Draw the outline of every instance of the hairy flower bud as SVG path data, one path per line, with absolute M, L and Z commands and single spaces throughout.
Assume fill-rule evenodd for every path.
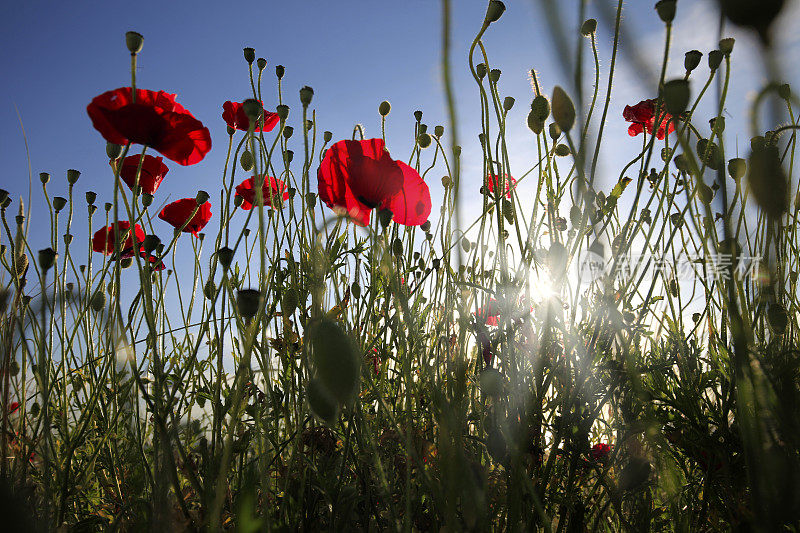
M 553 91 L 552 104 L 552 111 L 555 122 L 562 131 L 567 132 L 571 129 L 574 124 L 575 118 L 575 109 L 571 100 L 564 90 L 560 86 L 556 86 Z
M 597 23 L 596 19 L 590 18 L 585 21 L 582 25 L 580 30 L 582 35 L 588 37 L 592 35 L 596 31 Z

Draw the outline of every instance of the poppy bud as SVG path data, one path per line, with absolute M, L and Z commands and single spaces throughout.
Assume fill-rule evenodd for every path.
M 262 58 L 258 58 L 256 62 L 257 62 L 257 66 L 259 70 L 259 71 L 263 71 L 264 69 L 267 65 L 267 63 L 266 59 Z
M 528 127 L 534 133 L 538 135 L 543 131 L 544 126 L 544 122 L 536 117 L 536 112 L 532 110 L 528 115 L 527 122 Z
M 430 230 L 431 226 L 431 225 L 430 221 L 425 221 L 420 227 L 424 232 L 428 232 Z
M 257 120 L 262 113 L 263 108 L 261 103 L 257 100 L 250 98 L 252 99 L 246 99 L 242 104 L 242 108 L 249 120 L 251 125 L 254 125 Z
M 791 99 L 791 89 L 789 84 L 783 84 L 778 87 L 778 93 L 781 98 L 787 101 Z
M 6 196 L 1 202 L 0 200 L 0 208 L 4 209 L 8 207 L 11 203 L 12 201 L 10 197 Z
M 234 196 L 234 200 L 233 202 L 235 207 L 240 207 L 242 204 L 244 199 L 240 196 L 238 194 Z
M 449 188 L 452 183 L 451 178 L 448 176 L 443 176 L 441 179 L 442 186 L 446 189 Z
M 769 43 L 769 27 L 779 14 L 785 3 L 785 0 L 760 0 L 756 2 L 752 0 L 718 0 L 722 11 L 725 16 L 733 22 L 738 25 L 751 28 L 756 30 L 764 43 Z
M 393 218 L 393 214 L 391 210 L 387 209 L 380 209 L 378 212 L 379 223 L 380 223 L 382 228 L 386 229 Z
M 306 196 L 306 204 L 308 205 L 309 209 L 314 209 L 316 205 L 316 195 L 313 193 L 308 192 Z
M 293 159 L 293 153 L 295 153 L 291 150 L 286 150 L 286 152 L 284 154 L 285 160 L 287 164 L 291 163 Z
M 508 111 L 512 109 L 515 102 L 515 98 L 509 96 L 504 99 L 503 104 L 503 110 Z
M 67 202 L 66 198 L 59 196 L 57 196 L 53 198 L 53 205 L 55 212 L 59 212 L 66 206 Z
M 677 117 L 686 110 L 690 99 L 690 92 L 688 80 L 682 79 L 674 79 L 665 83 L 662 89 L 662 96 L 667 112 L 673 116 Z
M 551 138 L 554 142 L 556 140 L 560 137 L 561 133 L 561 130 L 558 125 L 559 124 L 553 123 L 552 122 L 549 126 L 549 134 Z
M 215 283 L 213 279 L 209 279 L 204 286 L 203 292 L 205 297 L 209 300 L 213 300 L 216 294 L 217 289 Z
M 323 134 L 323 139 L 326 144 L 332 140 L 332 132 L 328 131 L 325 131 Z
M 711 129 L 719 136 L 724 132 L 725 128 L 725 118 L 722 116 L 710 119 L 709 122 Z
M 243 54 L 245 59 L 248 64 L 252 64 L 255 60 L 255 52 L 254 48 L 250 47 L 247 47 L 243 48 Z
M 195 200 L 198 206 L 205 204 L 209 199 L 210 197 L 209 193 L 203 190 L 199 190 L 196 196 Z
M 313 378 L 308 381 L 306 388 L 306 397 L 312 412 L 324 422 L 329 425 L 333 425 L 335 423 L 339 413 L 339 407 L 336 400 L 317 378 Z
M 245 172 L 249 172 L 253 168 L 254 162 L 254 158 L 252 154 L 249 150 L 245 150 L 240 157 L 240 163 L 242 168 Z
M 285 69 L 283 65 L 278 65 L 275 67 L 276 75 L 279 80 L 283 78 L 285 73 Z
M 288 116 L 289 112 L 289 108 L 287 105 L 281 104 L 276 107 L 276 112 L 281 120 L 286 120 Z
M 261 295 L 260 291 L 253 289 L 240 289 L 237 293 L 237 307 L 240 315 L 246 319 L 254 317 L 257 313 L 260 305 Z
M 217 256 L 219 261 L 225 269 L 229 268 L 232 262 L 234 251 L 227 247 L 221 247 L 217 252 Z
M 492 83 L 496 83 L 499 81 L 501 74 L 501 70 L 499 69 L 491 69 L 489 73 L 489 78 Z
M 131 31 L 127 31 L 125 37 L 126 41 L 126 45 L 131 54 L 136 54 L 140 52 L 143 46 L 143 36 L 137 32 Z
M 90 205 L 92 204 L 88 205 L 88 211 L 91 217 L 92 214 L 93 215 L 97 208 L 95 205 Z
M 152 194 L 147 193 L 143 193 L 141 196 L 141 200 L 143 207 L 148 207 L 153 204 L 152 203 L 154 198 Z
M 423 133 L 427 132 L 427 124 L 421 123 L 419 125 L 419 130 L 418 128 L 419 133 Z
M 307 106 L 311 103 L 313 96 L 314 92 L 312 88 L 308 86 L 304 86 L 299 90 L 300 98 L 301 102 L 303 106 Z
M 382 101 L 379 105 L 379 114 L 384 117 L 388 115 L 389 114 L 391 110 L 391 106 L 390 102 L 386 101 Z
M 432 141 L 430 135 L 426 133 L 423 133 L 418 136 L 418 144 L 422 149 L 429 147 Z
M 109 159 L 114 160 L 119 158 L 122 154 L 124 148 L 123 146 L 111 143 L 107 143 L 106 148 L 106 152 Z
M 725 38 L 719 41 L 719 48 L 722 53 L 726 55 L 730 55 L 734 47 L 735 39 L 733 38 Z
M 658 14 L 662 21 L 668 24 L 674 20 L 676 12 L 676 0 L 661 0 L 656 3 L 655 8 Z
M 52 248 L 46 248 L 38 251 L 38 260 L 39 264 L 43 271 L 49 270 L 54 265 L 57 254 Z
M 436 125 L 434 129 L 434 134 L 437 138 L 441 138 L 443 136 L 444 132 L 444 127 L 440 125 Z
M 557 145 L 556 146 L 554 150 L 555 155 L 561 157 L 565 157 L 569 155 L 570 153 L 570 147 L 565 144 L 562 143 Z
M 590 18 L 585 21 L 582 25 L 580 30 L 582 35 L 588 37 L 592 35 L 596 31 L 597 23 L 596 19 Z
M 90 305 L 93 310 L 97 312 L 101 311 L 104 307 L 106 302 L 106 297 L 104 292 L 99 288 L 93 295 L 90 301 Z
M 283 134 L 285 139 L 290 139 L 293 134 L 293 127 L 289 126 L 285 126 L 283 130 Z
M 562 131 L 568 132 L 574 124 L 575 118 L 575 109 L 571 100 L 564 90 L 560 87 L 556 86 L 553 91 L 552 104 L 552 111 L 555 122 Z
M 504 12 L 506 8 L 503 2 L 498 0 L 490 0 L 485 17 L 484 26 L 487 26 L 493 22 L 497 21 L 501 17 Z
M 717 50 L 712 50 L 708 55 L 708 60 L 709 68 L 713 71 L 718 69 L 724 57 L 721 51 Z
M 688 74 L 698 67 L 702 57 L 702 53 L 697 50 L 692 50 L 685 53 L 684 66 Z
M 483 79 L 486 75 L 487 74 L 486 65 L 483 63 L 479 63 L 476 67 L 476 73 L 479 78 L 479 79 Z
M 399 238 L 395 238 L 392 244 L 392 250 L 393 254 L 397 256 L 401 256 L 403 253 L 403 246 L 402 242 Z
M 226 128 L 226 130 L 229 136 L 233 136 L 235 132 L 235 129 L 232 127 L 228 125 Z
M 43 172 L 38 176 L 40 176 L 40 180 L 42 184 L 46 184 L 50 181 L 50 177 L 49 173 Z
M 422 116 L 423 116 L 423 112 L 418 110 L 413 113 L 413 114 L 415 118 L 418 123 L 421 122 Z
M 67 179 L 69 184 L 74 185 L 78 180 L 80 176 L 80 171 L 72 169 L 68 169 L 70 170 L 67 170 Z
M 747 166 L 745 160 L 741 158 L 734 158 L 729 161 L 727 166 L 729 175 L 735 180 L 738 180 L 745 175 Z

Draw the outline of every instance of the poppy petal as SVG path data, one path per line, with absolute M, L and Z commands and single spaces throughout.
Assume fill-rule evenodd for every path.
M 393 196 L 383 206 L 393 212 L 393 220 L 397 223 L 409 226 L 421 225 L 428 220 L 432 207 L 429 189 L 427 185 L 418 173 L 412 168 L 401 161 L 395 161 L 402 173 L 403 181 L 401 190 Z

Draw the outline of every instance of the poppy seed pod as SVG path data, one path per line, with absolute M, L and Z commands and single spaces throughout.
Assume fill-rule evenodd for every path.
M 46 248 L 38 251 L 38 260 L 40 268 L 44 271 L 49 270 L 54 265 L 57 255 L 55 251 L 51 248 Z
M 674 79 L 665 83 L 661 92 L 665 107 L 669 114 L 676 117 L 685 111 L 689 103 L 690 97 L 690 90 L 688 80 L 682 79 Z
M 313 96 L 314 92 L 312 88 L 308 86 L 304 86 L 299 90 L 300 98 L 301 102 L 303 106 L 307 106 L 311 103 Z
M 422 149 L 429 147 L 431 144 L 432 140 L 430 135 L 426 133 L 421 133 L 418 137 L 418 144 Z
M 209 193 L 203 190 L 199 190 L 196 196 L 196 203 L 199 205 L 205 204 L 209 199 L 210 197 Z
M 241 195 L 235 194 L 233 202 L 235 207 L 241 207 L 243 204 L 244 199 Z
M 310 192 L 306 194 L 306 203 L 309 208 L 313 210 L 316 206 L 317 200 L 316 194 Z
M 702 58 L 702 53 L 697 50 L 692 50 L 685 53 L 684 65 L 687 72 L 688 73 L 692 72 L 699 64 Z
M 243 52 L 244 58 L 248 64 L 252 64 L 255 60 L 255 52 L 254 48 L 250 47 L 245 47 L 244 49 L 243 47 Z
M 281 120 L 286 120 L 288 116 L 289 112 L 289 108 L 286 104 L 281 104 L 276 107 L 276 112 Z
M 735 42 L 735 38 L 725 38 L 719 41 L 719 48 L 722 53 L 726 55 L 730 55 L 733 50 Z
M 287 164 L 291 163 L 293 159 L 293 154 L 295 153 L 291 150 L 286 150 L 285 155 L 284 153 L 285 160 Z
M 332 132 L 328 131 L 324 131 L 323 134 L 323 139 L 326 144 L 332 140 Z
M 552 104 L 552 108 L 553 118 L 555 122 L 562 131 L 567 132 L 571 129 L 574 124 L 575 118 L 575 109 L 571 100 L 564 90 L 560 86 L 556 86 L 553 91 Z
M 484 25 L 487 26 L 492 23 L 498 20 L 502 15 L 506 9 L 506 8 L 503 2 L 498 0 L 490 0 L 487 10 L 485 18 Z
M 137 32 L 133 31 L 127 31 L 125 37 L 126 41 L 126 45 L 131 54 L 136 54 L 140 52 L 143 46 L 143 36 Z
M 769 43 L 769 29 L 772 23 L 777 17 L 785 4 L 785 0 L 761 0 L 757 2 L 750 0 L 718 0 L 723 14 L 735 24 L 756 30 L 764 43 Z
M 267 65 L 267 63 L 266 59 L 262 58 L 258 58 L 256 62 L 257 62 L 257 66 L 259 70 L 259 71 L 263 71 L 264 69 Z
M 421 123 L 419 125 L 419 133 L 423 133 L 427 132 L 427 124 Z
M 120 145 L 112 143 L 107 143 L 106 148 L 106 152 L 109 159 L 114 160 L 119 158 L 122 154 L 124 147 Z
M 97 312 L 101 311 L 104 307 L 106 302 L 106 295 L 102 290 L 98 289 L 92 296 L 90 301 L 90 305 L 93 310 Z
M 502 73 L 500 69 L 491 69 L 489 73 L 489 78 L 492 83 L 496 83 L 499 81 L 501 74 Z
M 277 65 L 275 68 L 277 78 L 280 80 L 284 77 L 285 71 L 285 67 L 282 65 Z
M 420 227 L 424 232 L 428 232 L 430 230 L 431 226 L 431 225 L 430 221 L 425 221 Z
M 378 216 L 381 227 L 385 229 L 388 227 L 393 217 L 392 211 L 388 209 L 380 209 L 378 212 Z
M 713 71 L 718 69 L 724 57 L 723 53 L 719 50 L 712 50 L 708 55 L 708 60 L 709 68 Z
M 487 72 L 486 65 L 483 63 L 479 63 L 476 67 L 476 73 L 479 79 L 483 79 L 486 76 Z
M 161 242 L 160 238 L 155 235 L 147 235 L 143 242 L 143 248 L 148 254 L 152 254 L 156 249 Z
M 228 269 L 232 262 L 234 251 L 227 247 L 221 247 L 217 252 L 217 256 L 219 261 L 223 268 Z
M 590 18 L 585 21 L 582 25 L 580 30 L 582 35 L 588 37 L 592 35 L 596 31 L 597 23 L 596 19 Z
M 141 196 L 141 200 L 143 207 L 148 207 L 153 204 L 152 203 L 154 198 L 152 194 L 147 193 L 143 193 Z
M 241 289 L 237 291 L 237 296 L 236 300 L 239 313 L 241 316 L 247 319 L 253 318 L 257 313 L 260 305 L 261 297 L 260 291 L 253 289 Z
M 258 100 L 252 99 L 246 99 L 242 104 L 242 108 L 246 115 L 250 121 L 250 123 L 254 125 L 263 111 L 262 104 Z
M 94 214 L 97 208 L 97 206 L 91 204 L 89 205 L 88 206 L 88 211 L 90 215 L 90 216 Z
M 440 125 L 436 125 L 434 129 L 434 134 L 437 138 L 441 138 L 443 136 L 444 132 L 444 127 Z
M 66 198 L 59 196 L 57 196 L 53 198 L 53 205 L 55 212 L 59 212 L 66 206 L 67 202 Z
M 421 122 L 422 116 L 423 116 L 423 112 L 419 110 L 418 110 L 414 112 L 413 115 L 418 123 Z
M 42 184 L 47 184 L 50 180 L 50 174 L 45 172 L 41 172 L 39 176 L 40 176 L 40 180 Z
M 94 203 L 96 199 L 96 193 L 92 191 L 88 191 L 85 193 L 85 197 L 88 204 L 94 204 Z
M 508 111 L 512 109 L 516 100 L 513 97 L 509 96 L 504 99 L 503 104 L 503 110 Z
M 676 12 L 676 0 L 661 0 L 656 3 L 655 8 L 658 14 L 662 21 L 668 24 L 674 20 Z
M 80 176 L 80 171 L 74 169 L 71 169 L 67 170 L 67 178 L 68 182 L 70 185 L 74 185 L 78 180 Z
M 389 114 L 391 110 L 391 106 L 390 102 L 386 101 L 382 101 L 379 105 L 379 114 L 384 117 L 388 115 Z
M 283 130 L 283 134 L 284 138 L 289 139 L 293 134 L 293 127 L 289 126 L 285 126 Z
M 9 196 L 9 192 L 3 189 L 0 189 L 0 204 L 2 204 Z

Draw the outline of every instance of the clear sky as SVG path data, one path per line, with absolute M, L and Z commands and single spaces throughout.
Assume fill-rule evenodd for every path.
M 123 34 L 132 29 L 145 35 L 138 73 L 138 87 L 177 93 L 177 99 L 212 131 L 213 149 L 200 164 L 184 168 L 167 160 L 171 171 L 157 193 L 156 203 L 194 195 L 198 189 L 218 191 L 228 139 L 221 116 L 223 101 L 247 98 L 250 88 L 241 48 L 251 46 L 269 62 L 265 77 L 265 108 L 277 105 L 274 65 L 285 64 L 284 95 L 294 112 L 289 122 L 297 127 L 300 106 L 297 91 L 303 84 L 312 86 L 319 129 L 333 131 L 334 140 L 350 137 L 354 124 L 363 123 L 368 136 L 379 136 L 378 104 L 385 99 L 393 103 L 387 131 L 388 148 L 396 158 L 407 159 L 413 140 L 413 111 L 420 109 L 429 127 L 446 123 L 440 68 L 441 4 L 434 0 L 412 0 L 252 2 L 58 2 L 35 0 L 7 3 L 0 19 L 0 68 L 5 81 L 0 86 L 0 187 L 10 191 L 15 199 L 28 194 L 28 164 L 15 105 L 27 132 L 33 176 L 34 215 L 43 211 L 38 172 L 51 172 L 50 195 L 66 195 L 66 169 L 83 171 L 76 188 L 75 237 L 80 240 L 85 210 L 84 191 L 96 190 L 98 206 L 111 199 L 112 181 L 105 153 L 105 141 L 91 125 L 85 107 L 95 95 L 129 84 L 129 61 Z M 513 173 L 525 172 L 533 159 L 533 136 L 524 124 L 532 97 L 527 71 L 535 67 L 548 95 L 556 83 L 570 87 L 554 53 L 538 0 L 508 0 L 506 14 L 484 37 L 492 67 L 502 68 L 501 92 L 518 100 L 510 115 L 509 138 Z M 454 0 L 453 65 L 464 158 L 464 185 L 473 208 L 481 182 L 477 92 L 467 68 L 466 55 L 470 41 L 481 25 L 486 3 L 482 0 Z M 615 86 L 598 182 L 610 190 L 625 162 L 639 149 L 640 142 L 627 136 L 621 112 L 624 105 L 655 96 L 655 86 L 642 83 L 624 57 Z M 704 53 L 717 46 L 717 20 L 709 0 L 680 0 L 670 74 L 683 74 L 683 52 L 696 47 Z M 753 38 L 732 28 L 724 33 L 736 36 L 734 91 L 728 109 L 728 133 L 739 128 L 738 144 L 745 152 L 749 137 L 744 124 L 747 94 L 765 81 Z M 630 32 L 621 43 L 654 67 L 660 64 L 664 30 L 650 0 L 629 0 L 624 20 Z M 786 66 L 790 68 L 790 81 L 798 81 L 797 61 L 799 21 L 797 3 L 791 0 L 777 40 Z M 604 79 L 609 64 L 611 35 L 596 8 L 613 2 L 590 2 L 588 14 L 601 20 L 598 35 Z M 46 247 L 45 224 L 32 225 L 32 248 Z M 568 12 L 565 24 L 573 33 L 579 25 L 572 1 L 558 1 Z M 435 207 L 442 194 L 438 176 L 429 181 Z M 708 71 L 704 58 L 697 77 L 703 80 Z M 293 149 L 301 154 L 301 141 L 295 137 Z M 172 229 L 158 220 L 167 236 Z

